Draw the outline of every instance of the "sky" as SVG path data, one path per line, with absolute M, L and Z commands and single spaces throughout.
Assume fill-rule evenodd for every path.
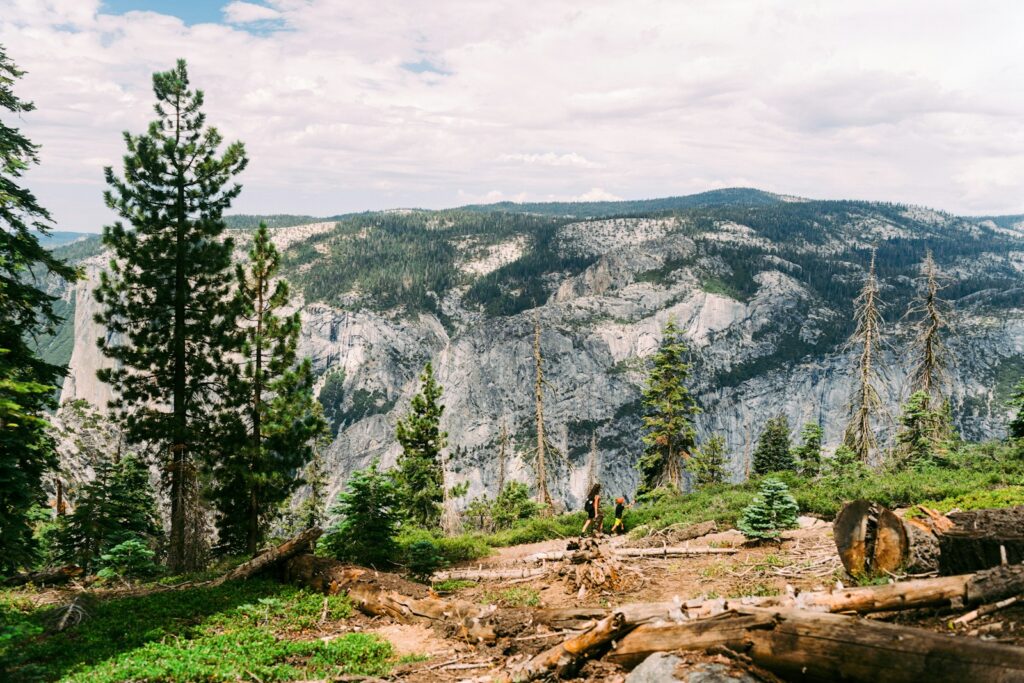
M 632 199 L 679 195 L 738 185 L 805 197 L 882 200 L 924 205 L 962 214 L 1024 213 L 1024 62 L 1019 41 L 1024 32 L 1024 2 L 1008 1 L 641 0 L 261 0 L 0 0 L 0 44 L 26 73 L 15 92 L 38 108 L 6 123 L 17 125 L 41 146 L 41 162 L 24 180 L 55 217 L 58 229 L 94 231 L 113 220 L 102 199 L 104 165 L 121 169 L 125 131 L 142 132 L 153 117 L 151 75 L 187 58 L 192 83 L 205 91 L 208 120 L 229 140 L 244 140 L 250 159 L 232 213 L 294 213 L 320 215 L 398 207 L 440 208 L 479 202 Z

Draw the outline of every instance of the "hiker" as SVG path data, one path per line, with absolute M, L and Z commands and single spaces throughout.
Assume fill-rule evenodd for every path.
M 632 503 L 626 504 L 625 498 L 620 496 L 616 499 L 614 526 L 611 529 L 611 533 L 623 534 L 625 531 L 623 519 L 624 515 L 624 510 L 629 507 L 632 507 Z
M 600 484 L 594 484 L 588 493 L 584 508 L 587 513 L 587 519 L 580 535 L 584 535 L 595 519 L 599 510 L 600 504 Z

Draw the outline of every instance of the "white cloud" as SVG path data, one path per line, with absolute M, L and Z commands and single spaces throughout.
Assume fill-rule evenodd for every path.
M 611 201 L 621 200 L 621 197 L 606 191 L 604 189 L 595 187 L 584 193 L 572 198 L 571 201 L 582 202 Z
M 557 154 L 552 152 L 527 154 L 521 153 L 503 154 L 498 157 L 498 161 L 516 162 L 528 165 L 559 167 L 597 168 L 597 164 L 576 153 Z
M 142 131 L 152 117 L 151 74 L 186 56 L 194 84 L 206 90 L 208 119 L 230 140 L 243 139 L 252 158 L 235 211 L 322 214 L 398 206 L 442 207 L 475 201 L 664 196 L 700 191 L 734 182 L 799 196 L 897 200 L 963 212 L 1020 211 L 1024 126 L 1024 67 L 1016 48 L 1024 21 L 1024 3 L 994 0 L 981 13 L 927 0 L 833 3 L 787 0 L 681 3 L 676 0 L 554 0 L 547 2 L 440 0 L 427 4 L 395 0 L 273 0 L 224 4 L 225 23 L 192 25 L 151 11 L 106 15 L 99 0 L 0 0 L 0 43 L 28 74 L 16 91 L 39 107 L 16 122 L 42 147 L 42 164 L 26 178 L 65 228 L 94 228 L 110 218 L 102 204 L 102 161 L 120 163 L 123 130 Z M 253 29 L 271 19 L 288 29 L 268 33 Z
M 230 23 L 241 24 L 265 21 L 272 21 L 280 18 L 281 14 L 273 8 L 239 0 L 235 0 L 224 7 L 223 12 L 226 21 Z

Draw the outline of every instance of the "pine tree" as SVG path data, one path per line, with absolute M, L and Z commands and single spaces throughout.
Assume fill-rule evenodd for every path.
M 1008 436 L 1012 439 L 1024 439 L 1024 378 L 1016 386 L 1008 404 L 1016 413 L 1012 416 L 1008 426 Z
M 408 518 L 424 528 L 432 528 L 438 525 L 444 493 L 444 482 L 440 454 L 446 444 L 447 434 L 440 430 L 440 421 L 445 407 L 439 403 L 443 390 L 435 381 L 432 364 L 428 362 L 421 376 L 421 391 L 413 398 L 410 412 L 397 424 L 397 438 L 403 450 L 397 462 L 396 478 L 402 499 L 402 506 Z
M 88 568 L 93 568 L 100 556 L 122 542 L 132 539 L 154 539 L 159 531 L 156 503 L 145 464 L 136 455 L 129 455 L 119 460 L 105 457 L 95 464 L 95 478 L 84 486 L 60 534 L 60 546 L 66 558 Z
M 321 526 L 325 518 L 326 508 L 325 500 L 328 483 L 328 475 L 324 455 L 332 440 L 332 433 L 328 430 L 319 434 L 313 444 L 313 456 L 304 468 L 302 481 L 308 489 L 298 506 L 292 508 L 291 521 L 289 528 L 293 535 L 305 529 Z M 314 409 L 323 418 L 323 407 L 316 403 Z
M 104 308 L 96 320 L 106 326 L 108 334 L 97 342 L 102 352 L 116 364 L 99 372 L 100 379 L 112 385 L 116 396 L 111 407 L 123 413 L 129 441 L 159 445 L 167 456 L 163 471 L 171 505 L 168 563 L 173 572 L 201 567 L 204 529 L 197 495 L 204 454 L 215 454 L 226 412 L 223 397 L 236 370 L 229 359 L 241 346 L 231 275 L 232 239 L 223 237 L 222 215 L 242 188 L 229 182 L 247 165 L 243 144 L 235 142 L 218 157 L 222 136 L 205 122 L 202 91 L 190 89 L 186 65 L 181 59 L 173 70 L 153 75 L 157 118 L 143 135 L 125 134 L 124 179 L 107 167 L 105 202 L 130 224 L 130 229 L 119 221 L 104 229 L 104 243 L 114 254 L 109 271 L 104 273 L 96 296 Z
M 791 450 L 790 432 L 788 418 L 783 414 L 779 414 L 775 418 L 769 419 L 758 440 L 757 446 L 753 455 L 753 470 L 757 475 L 797 469 Z
M 820 424 L 813 422 L 805 424 L 801 432 L 801 444 L 794 451 L 794 458 L 801 474 L 806 477 L 812 478 L 817 476 L 821 470 L 822 454 L 823 432 Z
M 716 434 L 706 441 L 693 455 L 690 462 L 690 469 L 694 477 L 694 483 L 697 488 L 702 488 L 709 485 L 725 482 L 727 475 L 727 459 L 725 451 L 725 439 L 720 435 Z
M 844 442 L 864 463 L 868 463 L 877 449 L 874 427 L 882 412 L 882 403 L 876 387 L 878 380 L 876 366 L 881 345 L 881 335 L 882 319 L 880 311 L 879 287 L 875 267 L 875 255 L 873 251 L 870 266 L 861 291 L 855 302 L 856 329 L 850 341 L 851 345 L 860 347 L 857 379 L 850 405 L 851 416 L 844 433 Z
M 400 526 L 401 516 L 401 499 L 399 490 L 392 478 L 378 469 L 378 462 L 373 462 L 370 467 L 353 473 L 344 492 L 338 494 L 337 503 L 331 510 L 331 514 L 337 517 L 337 522 L 327 531 L 320 545 L 329 554 L 339 559 L 377 568 L 387 567 L 397 555 L 398 549 L 395 539 Z
M 646 449 L 638 464 L 641 475 L 640 494 L 650 491 L 665 484 L 678 490 L 682 487 L 684 464 L 695 448 L 696 433 L 692 421 L 694 416 L 701 412 L 685 384 L 691 367 L 684 359 L 688 350 L 683 340 L 683 334 L 670 319 L 663 331 L 661 344 L 655 355 L 642 396 L 645 411 L 643 422 L 646 433 L 643 438 Z
M 938 444 L 937 435 L 943 431 L 939 426 L 944 420 L 943 414 L 931 408 L 932 398 L 924 391 L 915 391 L 904 406 L 900 420 L 901 428 L 897 435 L 897 454 L 904 463 L 919 466 L 933 461 Z
M 18 184 L 19 179 L 31 165 L 38 163 L 38 148 L 17 129 L 0 120 L 0 575 L 32 562 L 35 552 L 30 515 L 32 507 L 46 503 L 42 482 L 44 474 L 55 467 L 54 443 L 47 434 L 46 409 L 53 407 L 54 387 L 63 369 L 45 362 L 37 356 L 29 341 L 36 335 L 52 330 L 58 319 L 53 310 L 54 297 L 45 293 L 38 284 L 49 274 L 69 280 L 76 279 L 75 271 L 53 256 L 40 245 L 37 234 L 50 232 L 51 218 L 32 193 Z M 18 98 L 13 91 L 14 82 L 23 75 L 0 45 L 0 111 L 18 116 L 34 109 L 32 104 Z
M 312 457 L 313 439 L 327 428 L 313 394 L 314 379 L 309 359 L 297 362 L 297 349 L 301 327 L 300 313 L 281 316 L 280 311 L 289 305 L 289 287 L 287 281 L 276 278 L 280 265 L 280 255 L 271 241 L 265 224 L 261 224 L 255 235 L 247 267 L 237 266 L 238 297 L 245 338 L 242 354 L 245 359 L 243 371 L 232 389 L 240 411 L 244 433 L 238 435 L 237 449 L 230 450 L 217 465 L 215 495 L 220 540 L 225 551 L 244 551 L 253 556 L 262 544 L 272 513 L 302 482 L 296 473 Z
M 796 528 L 799 508 L 785 483 L 774 479 L 764 479 L 757 494 L 750 505 L 743 510 L 736 526 L 747 538 L 762 539 L 777 539 L 784 530 Z

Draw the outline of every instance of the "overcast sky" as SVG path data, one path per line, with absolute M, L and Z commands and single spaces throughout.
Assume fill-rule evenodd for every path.
M 555 1 L 439 0 L 270 0 L 255 2 L 204 0 L 0 0 L 0 42 L 27 73 L 16 92 L 38 106 L 18 123 L 42 147 L 41 164 L 26 179 L 65 230 L 96 230 L 111 218 L 102 203 L 102 166 L 120 164 L 123 131 L 141 132 L 152 117 L 151 73 L 186 57 L 194 84 L 206 91 L 208 120 L 228 138 L 245 141 L 251 161 L 233 212 L 322 214 L 395 207 L 437 208 L 487 201 L 649 198 L 739 185 L 816 198 L 855 198 L 916 203 L 965 214 L 1024 213 L 1024 2 L 918 0 L 841 2 L 700 0 Z

